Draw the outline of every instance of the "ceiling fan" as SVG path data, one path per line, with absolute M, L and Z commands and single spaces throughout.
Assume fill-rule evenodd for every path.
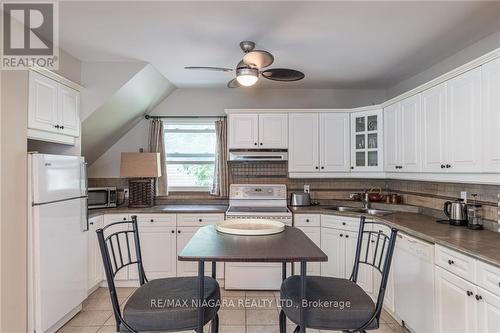
M 255 43 L 251 41 L 242 41 L 239 45 L 243 52 L 245 53 L 242 60 L 237 64 L 236 69 L 219 67 L 191 66 L 184 67 L 185 69 L 196 70 L 206 70 L 228 72 L 236 71 L 236 77 L 231 80 L 227 83 L 227 87 L 232 88 L 236 88 L 242 86 L 252 86 L 258 81 L 259 75 L 269 80 L 286 82 L 302 80 L 305 76 L 304 73 L 297 70 L 284 68 L 277 68 L 262 70 L 264 68 L 269 66 L 274 62 L 274 58 L 272 54 L 263 50 L 255 50 Z

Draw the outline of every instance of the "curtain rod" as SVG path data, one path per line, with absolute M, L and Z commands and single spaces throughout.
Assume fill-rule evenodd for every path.
M 144 118 L 147 119 L 162 119 L 166 118 L 183 119 L 193 119 L 193 118 L 197 119 L 208 118 L 212 119 L 217 118 L 223 118 L 227 117 L 225 115 L 211 116 L 171 116 L 163 115 L 155 116 L 145 115 Z

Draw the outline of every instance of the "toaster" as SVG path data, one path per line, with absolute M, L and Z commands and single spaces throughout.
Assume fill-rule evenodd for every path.
M 311 204 L 311 200 L 310 195 L 309 193 L 301 192 L 296 192 L 298 193 L 293 193 L 291 194 L 290 203 L 291 206 L 310 206 Z

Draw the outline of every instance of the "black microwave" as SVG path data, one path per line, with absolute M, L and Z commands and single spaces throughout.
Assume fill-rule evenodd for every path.
M 102 208 L 117 207 L 117 191 L 116 187 L 98 187 L 94 188 L 88 188 L 88 208 L 91 209 Z

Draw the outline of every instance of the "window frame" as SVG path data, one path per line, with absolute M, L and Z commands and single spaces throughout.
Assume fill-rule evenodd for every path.
M 167 125 L 176 124 L 184 125 L 197 124 L 214 124 L 217 119 L 216 117 L 212 118 L 197 118 L 194 115 L 193 118 L 171 118 L 164 121 L 164 135 L 166 140 L 167 129 L 166 128 Z M 167 181 L 167 190 L 170 192 L 211 192 L 212 186 L 169 186 Z M 197 163 L 169 163 L 167 158 L 167 152 L 165 152 L 166 164 L 168 168 L 169 164 L 175 165 L 176 164 L 194 164 L 198 165 L 203 164 L 213 164 L 215 168 L 215 155 L 213 163 L 208 162 L 204 161 L 200 161 Z M 204 131 L 198 131 L 193 131 L 193 133 L 203 133 Z M 212 131 L 206 131 L 204 133 L 212 133 Z M 187 131 L 178 131 L 185 134 Z M 215 127 L 213 132 L 215 134 Z M 190 155 L 186 153 L 187 157 Z M 174 131 L 170 131 L 171 134 Z

